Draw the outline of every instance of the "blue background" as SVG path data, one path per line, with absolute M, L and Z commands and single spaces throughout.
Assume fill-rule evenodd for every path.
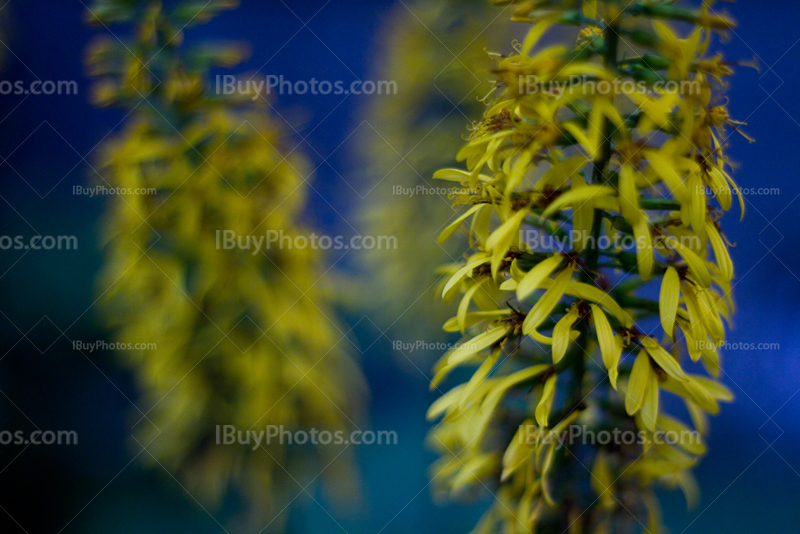
M 79 80 L 78 96 L 0 96 L 0 234 L 78 235 L 78 251 L 0 251 L 0 425 L 5 428 L 76 429 L 80 437 L 79 447 L 0 447 L 0 520 L 4 532 L 222 533 L 220 526 L 170 479 L 131 463 L 128 417 L 137 391 L 109 353 L 80 354 L 70 348 L 70 340 L 106 339 L 92 306 L 95 298 L 93 280 L 102 260 L 96 243 L 103 200 L 72 195 L 72 187 L 89 183 L 94 146 L 118 125 L 122 114 L 92 108 L 82 62 L 84 47 L 95 33 L 83 26 L 81 2 L 46 0 L 12 0 L 0 13 L 7 14 L 6 63 L 2 80 Z M 728 216 L 724 230 L 736 245 L 732 252 L 737 271 L 735 291 L 738 307 L 731 343 L 778 343 L 778 351 L 729 350 L 724 354 L 725 380 L 738 399 L 713 420 L 709 455 L 696 471 L 704 497 L 698 509 L 687 513 L 680 495 L 664 496 L 666 523 L 677 533 L 800 531 L 800 393 L 799 345 L 800 243 L 797 217 L 800 207 L 796 157 L 800 138 L 800 36 L 797 31 L 800 7 L 794 0 L 746 1 L 726 7 L 740 23 L 725 47 L 727 58 L 760 59 L 762 70 L 740 69 L 730 92 L 732 116 L 750 123 L 746 130 L 758 140 L 754 145 L 735 135 L 729 152 L 740 165 L 735 176 L 743 188 L 779 188 L 780 194 L 747 196 L 747 213 L 743 224 Z M 437 506 L 431 500 L 426 471 L 434 456 L 422 446 L 427 427 L 423 413 L 433 398 L 423 374 L 398 368 L 388 337 L 355 314 L 351 319 L 360 347 L 370 347 L 361 358 L 371 385 L 370 428 L 397 430 L 400 444 L 393 447 L 362 447 L 358 453 L 364 480 L 365 504 L 353 514 L 328 513 L 312 501 L 301 502 L 290 517 L 291 530 L 375 534 L 382 532 L 469 532 L 487 501 L 470 506 Z M 260 69 L 262 74 L 282 74 L 288 79 L 369 80 L 382 24 L 392 9 L 405 9 L 390 1 L 343 0 L 291 2 L 244 0 L 242 7 L 191 33 L 195 37 L 237 38 L 249 42 L 254 53 L 242 71 Z M 346 183 L 354 171 L 352 141 L 345 141 L 360 124 L 368 96 L 283 97 L 275 106 L 298 130 L 289 134 L 314 165 L 307 217 L 310 223 L 330 233 L 347 231 L 359 200 Z

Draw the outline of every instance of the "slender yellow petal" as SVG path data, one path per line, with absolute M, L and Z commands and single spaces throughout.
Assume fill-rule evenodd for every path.
M 615 335 L 605 314 L 599 306 L 593 304 L 591 307 L 591 316 L 594 322 L 598 340 L 604 364 L 609 373 L 609 377 L 613 388 L 617 390 L 617 377 L 618 373 L 617 368 L 621 355 L 622 347 Z
M 542 395 L 535 411 L 535 417 L 538 424 L 542 427 L 548 427 L 549 416 L 555 394 L 555 388 L 557 376 L 555 374 L 548 378 L 544 385 Z
M 706 231 L 708 235 L 720 274 L 726 282 L 730 282 L 733 277 L 733 264 L 725 244 L 716 227 L 712 221 L 706 221 Z
M 662 327 L 667 335 L 674 339 L 674 329 L 680 296 L 680 278 L 675 268 L 671 266 L 667 268 L 662 281 L 659 298 L 659 309 Z
M 649 374 L 651 369 L 649 356 L 646 351 L 640 351 L 635 360 L 625 392 L 625 407 L 628 415 L 635 415 L 641 408 L 649 379 Z
M 525 299 L 533 292 L 540 287 L 542 281 L 550 276 L 555 269 L 559 267 L 565 257 L 561 254 L 555 254 L 555 255 L 539 263 L 530 270 L 522 279 L 517 287 L 517 298 L 521 301 Z
M 459 217 L 444 230 L 439 236 L 436 243 L 440 244 L 447 240 L 450 237 L 460 228 L 464 220 L 465 220 L 472 214 L 479 210 L 483 206 L 477 205 L 471 208 Z
M 491 266 L 492 274 L 496 279 L 499 267 L 509 249 L 515 241 L 519 239 L 519 230 L 524 220 L 528 213 L 528 208 L 520 210 L 511 217 L 493 232 L 486 243 L 486 249 L 492 251 Z
M 560 196 L 548 206 L 542 214 L 542 218 L 548 218 L 558 211 L 568 206 L 579 207 L 584 203 L 592 199 L 613 195 L 615 192 L 613 188 L 607 186 L 591 185 L 575 189 L 571 189 Z
M 627 222 L 632 225 L 636 223 L 642 216 L 639 206 L 639 196 L 633 169 L 631 165 L 621 165 L 619 173 L 619 197 L 620 211 Z
M 548 290 L 541 297 L 527 315 L 523 323 L 523 332 L 528 335 L 537 329 L 549 316 L 562 297 L 565 291 L 573 273 L 573 267 L 570 265 L 559 273 Z
M 508 329 L 504 326 L 497 326 L 459 345 L 449 353 L 447 360 L 447 365 L 457 365 L 465 361 L 475 354 L 489 347 L 504 338 L 508 333 Z
M 572 339 L 571 334 L 571 329 L 578 318 L 578 314 L 577 310 L 570 310 L 554 327 L 552 339 L 552 353 L 553 363 L 556 364 L 563 358 Z
M 648 220 L 643 216 L 633 225 L 634 235 L 636 242 L 637 267 L 642 280 L 646 281 L 650 279 L 654 261 L 653 243 Z
M 704 261 L 691 250 L 685 246 L 672 236 L 667 236 L 666 240 L 669 244 L 686 262 L 689 267 L 690 272 L 694 275 L 696 281 L 704 287 L 709 287 L 711 284 L 711 277 Z
M 659 391 L 658 378 L 656 372 L 649 366 L 648 380 L 641 407 L 641 415 L 642 421 L 646 428 L 651 432 L 655 431 L 659 408 Z
M 466 265 L 458 270 L 448 281 L 443 290 L 442 295 L 446 296 L 451 289 L 459 282 L 472 272 L 474 268 L 489 262 L 491 260 L 483 253 L 468 261 Z
M 680 381 L 688 381 L 688 377 L 683 371 L 678 363 L 658 342 L 651 338 L 642 338 L 641 342 L 646 351 L 659 366 L 670 376 Z

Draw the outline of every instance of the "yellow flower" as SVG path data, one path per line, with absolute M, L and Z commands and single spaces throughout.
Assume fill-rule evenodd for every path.
M 358 417 L 366 386 L 351 355 L 338 343 L 341 331 L 320 277 L 325 271 L 321 256 L 311 249 L 264 247 L 264 236 L 280 230 L 293 237 L 307 233 L 301 223 L 304 178 L 308 170 L 303 158 L 287 149 L 282 134 L 262 105 L 214 95 L 205 79 L 209 68 L 230 65 L 240 48 L 205 48 L 205 61 L 189 61 L 171 29 L 206 19 L 233 2 L 216 1 L 180 20 L 184 4 L 167 14 L 157 2 L 95 0 L 90 7 L 94 18 L 105 24 L 115 24 L 117 16 L 135 25 L 133 49 L 147 57 L 169 54 L 170 62 L 154 61 L 145 69 L 123 44 L 103 42 L 94 49 L 93 73 L 101 84 L 102 103 L 131 110 L 121 130 L 103 143 L 98 173 L 115 188 L 153 193 L 116 196 L 108 203 L 104 226 L 106 258 L 99 284 L 105 319 L 121 343 L 152 343 L 156 348 L 128 353 L 126 363 L 134 374 L 147 412 L 135 427 L 137 445 L 147 448 L 142 457 L 163 467 L 205 506 L 218 507 L 233 491 L 243 504 L 243 520 L 260 528 L 282 510 L 297 482 L 282 468 L 290 462 L 327 465 L 336 460 L 329 483 L 344 482 L 338 493 L 344 497 L 354 478 L 347 450 L 328 447 L 291 449 L 274 442 L 255 447 L 220 445 L 220 425 L 233 425 L 238 432 L 262 433 L 268 424 L 295 430 L 316 426 L 332 431 L 347 431 Z M 223 232 L 233 232 L 240 239 L 261 237 L 262 246 L 228 250 L 221 241 Z M 106 55 L 116 58 L 116 68 L 105 68 Z
M 436 368 L 435 384 L 441 384 L 456 367 L 477 366 L 472 378 L 437 401 L 434 417 L 444 417 L 433 433 L 445 478 L 437 484 L 444 494 L 485 485 L 497 488 L 498 502 L 475 529 L 478 534 L 497 532 L 568 531 L 578 518 L 590 514 L 580 530 L 590 532 L 622 531 L 615 512 L 618 493 L 630 496 L 648 513 L 651 532 L 659 528 L 660 516 L 652 485 L 682 488 L 689 501 L 697 497 L 690 470 L 706 450 L 700 441 L 665 444 L 657 438 L 664 431 L 692 430 L 667 414 L 661 400 L 665 392 L 682 397 L 697 431 L 707 430 L 706 413 L 718 413 L 718 403 L 732 400 L 729 392 L 715 380 L 721 368 L 717 348 L 725 339 L 725 325 L 734 309 L 730 290 L 734 272 L 717 208 L 729 210 L 734 186 L 717 129 L 740 127 L 716 101 L 719 84 L 732 73 L 720 56 L 705 57 L 712 31 L 729 25 L 726 19 L 664 3 L 643 3 L 623 9 L 613 1 L 582 2 L 583 18 L 570 2 L 516 2 L 515 18 L 533 23 L 524 42 L 499 62 L 492 103 L 459 155 L 468 170 L 442 169 L 434 177 L 458 183 L 463 190 L 452 198 L 470 207 L 448 225 L 439 239 L 447 239 L 465 225 L 473 248 L 464 261 L 450 267 L 443 288 L 446 299 L 461 295 L 457 315 L 447 322 L 444 330 L 463 334 L 463 344 L 444 356 Z M 594 463 L 590 477 L 581 477 L 570 442 L 560 441 L 572 424 L 595 430 L 609 426 L 643 435 L 643 443 L 610 447 L 595 443 L 581 450 Z M 557 43 L 540 50 L 544 33 L 559 24 L 578 25 L 579 40 L 573 49 Z M 657 83 L 666 79 L 697 84 L 698 94 L 667 91 Z M 694 21 L 689 37 L 681 40 L 664 20 Z M 708 376 L 687 373 L 687 361 L 702 362 Z M 642 48 L 642 57 L 620 59 L 621 49 Z M 653 25 L 630 32 L 634 19 L 650 18 Z M 590 485 L 598 498 L 563 498 L 580 494 Z M 599 385 L 592 379 L 598 366 L 609 378 Z M 661 320 L 651 332 L 643 329 L 653 315 Z M 659 292 L 657 301 L 642 297 L 651 288 Z M 646 91 L 632 90 L 630 82 L 645 82 Z M 478 476 L 462 469 L 472 461 Z M 540 85 L 519 84 L 530 76 Z

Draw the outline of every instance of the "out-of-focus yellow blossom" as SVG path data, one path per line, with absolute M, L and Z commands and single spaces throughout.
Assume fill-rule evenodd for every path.
M 354 485 L 350 451 L 345 447 L 280 444 L 274 434 L 268 443 L 263 434 L 270 424 L 289 432 L 307 429 L 347 431 L 358 419 L 366 388 L 328 299 L 321 256 L 311 248 L 265 246 L 264 239 L 272 231 L 291 238 L 308 234 L 300 223 L 308 167 L 296 151 L 290 150 L 263 102 L 253 103 L 251 95 L 217 95 L 206 77 L 210 68 L 232 66 L 242 55 L 242 47 L 201 43 L 183 48 L 183 28 L 205 21 L 236 2 L 183 2 L 163 10 L 159 2 L 96 0 L 89 8 L 89 21 L 121 31 L 114 23 L 134 24 L 130 40 L 102 39 L 89 48 L 88 65 L 97 82 L 95 97 L 99 104 L 128 110 L 123 127 L 104 142 L 98 170 L 106 186 L 149 194 L 118 195 L 109 202 L 103 228 L 107 260 L 98 283 L 105 317 L 121 343 L 154 343 L 154 349 L 124 353 L 142 394 L 140 421 L 135 425 L 135 440 L 147 450 L 140 455 L 175 476 L 192 496 L 207 505 L 219 506 L 224 497 L 244 502 L 247 519 L 280 531 L 284 506 L 320 473 L 343 497 Z M 224 425 L 231 425 L 242 436 L 248 431 L 263 435 L 244 444 L 226 444 Z M 221 243 L 232 230 L 238 243 L 261 237 L 260 246 L 230 248 Z
M 490 75 L 493 63 L 485 49 L 498 46 L 507 36 L 511 23 L 484 0 L 447 0 L 438 2 L 406 2 L 393 10 L 381 35 L 386 36 L 374 67 L 374 78 L 397 82 L 397 94 L 371 97 L 356 135 L 360 167 L 366 170 L 365 176 L 351 185 L 361 197 L 360 223 L 365 234 L 398 236 L 398 249 L 366 249 L 360 258 L 376 289 L 367 293 L 385 329 L 391 326 L 393 335 L 409 339 L 428 339 L 439 335 L 433 321 L 418 321 L 420 314 L 432 313 L 438 266 L 459 257 L 466 248 L 466 240 L 458 236 L 446 243 L 436 243 L 442 222 L 453 215 L 452 204 L 444 187 L 430 176 L 437 169 L 454 163 L 465 125 L 484 108 L 479 100 L 491 88 Z M 436 316 L 443 321 L 450 312 L 443 309 Z M 432 238 L 420 242 L 418 235 Z
M 471 379 L 449 391 L 430 408 L 429 417 L 443 419 L 430 434 L 430 442 L 443 456 L 434 467 L 434 482 L 441 494 L 456 498 L 490 488 L 497 500 L 474 532 L 532 533 L 660 531 L 661 517 L 653 487 L 681 488 L 692 503 L 698 493 L 690 471 L 705 452 L 706 414 L 715 414 L 733 396 L 717 379 L 721 365 L 717 348 L 723 343 L 733 307 L 731 287 L 734 271 L 720 217 L 731 208 L 734 186 L 725 152 L 729 135 L 741 126 L 718 101 L 733 65 L 706 55 L 713 32 L 731 28 L 734 23 L 705 3 L 698 9 L 680 7 L 671 1 L 503 1 L 495 3 L 514 5 L 514 19 L 530 23 L 528 36 L 498 63 L 488 111 L 458 155 L 467 169 L 441 169 L 434 176 L 461 185 L 454 199 L 463 211 L 443 231 L 442 240 L 464 228 L 472 246 L 464 261 L 451 266 L 441 288 L 444 298 L 458 301 L 458 314 L 445 324 L 445 331 L 462 332 L 465 338 L 438 362 L 433 385 L 438 388 L 457 367 L 478 366 Z M 663 397 L 681 397 L 691 417 L 691 426 L 663 412 Z M 578 27 L 578 39 L 542 46 L 545 34 L 557 25 Z M 617 439 L 598 440 L 599 432 L 619 433 Z M 681 38 L 677 22 L 691 26 Z M 643 296 L 658 293 L 657 301 Z

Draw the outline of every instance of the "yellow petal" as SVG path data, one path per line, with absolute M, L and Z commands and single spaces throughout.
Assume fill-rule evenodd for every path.
M 512 244 L 519 240 L 519 230 L 524 220 L 528 213 L 528 208 L 523 208 L 516 213 L 493 232 L 486 243 L 486 249 L 492 251 L 491 266 L 492 274 L 496 279 L 499 267 L 509 249 L 511 248 Z
M 683 259 L 687 264 L 691 273 L 692 273 L 699 284 L 706 288 L 711 285 L 711 276 L 703 260 L 687 247 L 682 244 L 672 236 L 667 236 L 665 239 L 670 245 Z
M 540 287 L 542 281 L 550 276 L 555 269 L 561 264 L 564 258 L 563 254 L 557 254 L 539 263 L 530 270 L 522 279 L 517 287 L 517 298 L 521 301 L 525 299 L 533 292 Z
M 550 412 L 554 398 L 557 375 L 555 374 L 548 378 L 544 385 L 542 395 L 535 411 L 535 417 L 538 424 L 542 427 L 547 427 Z
M 642 338 L 641 342 L 643 346 L 652 359 L 670 376 L 680 381 L 688 381 L 688 377 L 683 371 L 678 363 L 658 342 L 651 338 Z
M 634 363 L 627 386 L 625 390 L 625 407 L 628 415 L 635 415 L 641 408 L 649 380 L 649 374 L 651 369 L 649 357 L 645 351 L 640 351 Z
M 474 268 L 490 261 L 490 260 L 485 253 L 481 253 L 469 261 L 465 266 L 461 268 L 449 279 L 442 292 L 443 297 L 447 295 L 450 290 L 459 282 L 472 272 Z
M 508 333 L 508 329 L 504 326 L 497 326 L 457 346 L 448 356 L 447 361 L 447 365 L 457 365 L 465 361 L 475 354 L 489 347 L 504 338 Z
M 577 310 L 571 310 L 555 325 L 552 338 L 552 353 L 553 363 L 556 364 L 563 358 L 572 339 L 571 334 L 571 329 L 578 318 L 578 314 Z
M 649 280 L 651 275 L 653 265 L 655 260 L 653 250 L 653 243 L 648 221 L 643 215 L 633 226 L 634 235 L 636 242 L 637 265 L 640 276 L 644 282 Z
M 599 306 L 593 304 L 591 307 L 592 312 L 591 316 L 594 322 L 597 336 L 604 364 L 609 373 L 609 377 L 613 388 L 617 390 L 617 385 L 616 381 L 618 373 L 617 368 L 619 360 L 621 356 L 622 347 L 615 335 L 607 318 Z
M 651 432 L 655 431 L 659 408 L 659 391 L 658 378 L 656 372 L 649 366 L 648 381 L 641 407 L 641 415 L 642 421 L 646 428 Z
M 568 206 L 580 207 L 580 205 L 592 199 L 613 195 L 615 192 L 613 188 L 606 186 L 591 185 L 575 189 L 571 189 L 560 196 L 548 206 L 542 214 L 542 218 L 548 218 L 559 210 Z
M 549 316 L 562 297 L 565 291 L 573 273 L 573 268 L 571 265 L 560 272 L 553 282 L 551 286 L 541 297 L 527 315 L 523 325 L 523 332 L 528 335 L 537 329 Z
M 720 274 L 726 282 L 730 282 L 733 277 L 733 264 L 726 246 L 715 225 L 710 221 L 706 221 L 706 231 L 708 235 Z
M 438 245 L 442 243 L 454 234 L 461 226 L 464 220 L 465 220 L 473 213 L 479 210 L 483 206 L 477 205 L 471 208 L 459 217 L 444 230 L 439 236 L 437 240 Z
M 662 280 L 659 299 L 659 308 L 662 327 L 667 335 L 673 338 L 675 322 L 680 296 L 680 279 L 676 269 L 671 266 L 668 267 Z

